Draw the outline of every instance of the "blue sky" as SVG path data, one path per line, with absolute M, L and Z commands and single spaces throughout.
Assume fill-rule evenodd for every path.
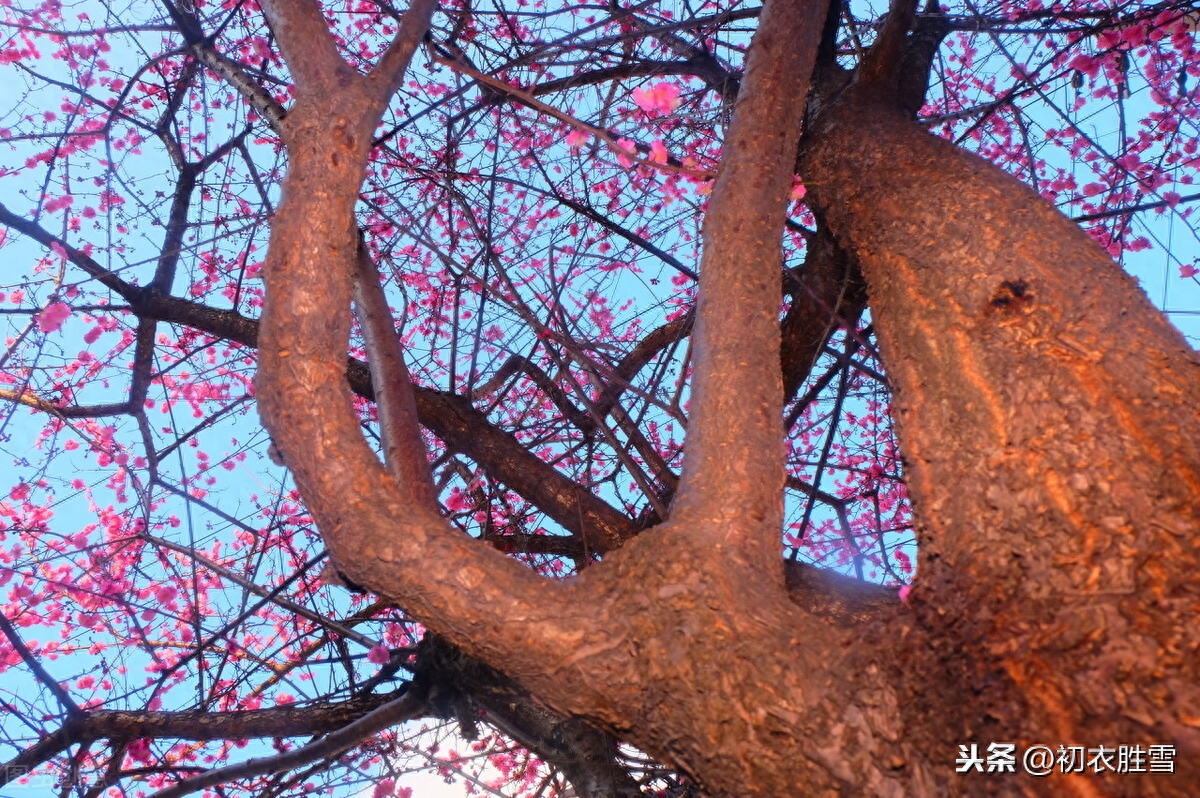
M 1179 279 L 1179 266 L 1200 259 L 1200 249 L 1189 227 L 1174 213 L 1140 215 L 1135 222 L 1137 233 L 1150 236 L 1157 245 L 1149 250 L 1124 256 L 1124 266 L 1141 280 L 1151 299 L 1171 313 L 1172 320 L 1195 342 L 1200 341 L 1200 282 Z M 245 460 L 231 460 L 230 477 L 210 494 L 215 509 L 239 517 L 254 515 L 254 499 L 284 494 L 291 486 L 283 470 L 271 465 L 265 456 L 266 439 L 249 404 L 243 414 L 234 413 L 196 437 L 217 468 L 225 458 L 247 453 Z M 69 487 L 78 478 L 102 494 L 111 472 L 97 467 L 83 452 L 71 455 L 61 452 L 54 473 L 48 474 L 57 498 L 55 529 L 67 535 L 93 520 L 86 498 Z M 167 506 L 181 519 L 180 538 L 203 548 L 218 540 L 227 541 L 237 529 L 218 512 L 207 512 L 194 503 L 177 500 Z M 6 465 L 26 458 L 45 419 L 19 409 L 0 425 L 0 456 Z M 9 233 L 0 263 L 0 283 L 5 291 L 24 280 L 24 271 L 46 253 L 19 235 Z M 147 227 L 125 241 L 130 251 L 113 258 L 135 269 L 143 268 L 157 254 L 157 230 Z M 70 360 L 87 328 L 79 317 L 67 323 L 67 337 L 49 339 L 45 358 Z M 31 101 L 21 112 L 31 113 L 45 97 L 23 97 L 22 80 L 0 80 L 0 112 Z M 141 165 L 132 158 L 127 176 L 130 183 L 153 193 L 163 183 L 154 158 Z M 1119 131 L 1115 114 L 1103 114 L 1076 119 L 1098 141 L 1112 143 Z M 279 689 L 301 696 L 318 694 L 335 678 L 315 665 L 308 673 L 317 677 L 315 683 L 295 679 Z M 17 179 L 5 178 L 3 200 L 19 211 L 18 190 L 38 191 L 38 172 L 32 171 Z M 164 476 L 180 484 L 197 473 L 191 454 L 181 450 L 164 467 Z M 55 675 L 69 680 L 97 666 L 94 660 L 64 657 L 47 665 Z M 0 694 L 27 698 L 31 687 L 19 668 L 0 676 Z M 1134 92 L 1125 105 L 1131 119 L 1143 114 L 1153 106 L 1135 74 Z M 447 788 L 439 776 L 421 780 L 418 795 L 462 795 L 462 787 Z M 329 589 L 329 612 L 349 612 L 349 599 L 338 588 Z M 160 419 L 172 427 L 186 428 L 189 420 L 182 404 Z M 35 145 L 21 141 L 1 156 L 18 164 Z M 27 326 L 30 316 L 9 312 L 3 317 L 9 333 Z M 366 647 L 355 643 L 352 648 L 362 676 L 375 671 L 365 660 Z M 1069 104 L 1073 90 L 1065 79 L 1052 92 L 1059 104 Z M 133 652 L 122 662 L 133 672 L 146 665 L 145 653 Z M 52 291 L 50 275 L 38 278 L 43 299 Z M 1055 124 L 1049 109 L 1034 119 L 1048 126 Z M 1061 166 L 1080 171 L 1080 182 L 1087 180 L 1082 165 L 1067 161 Z M 624 277 L 623 291 L 637 293 L 634 277 Z M 124 55 L 134 63 L 137 53 L 112 53 L 111 59 L 119 63 Z M 123 433 L 136 437 L 130 421 L 122 419 Z M 103 4 L 87 5 L 101 19 Z M 268 657 L 278 652 L 254 652 Z M 48 73 L 58 67 L 47 62 Z M 165 392 L 151 397 L 163 401 Z M 11 485 L 0 485 L 5 494 Z

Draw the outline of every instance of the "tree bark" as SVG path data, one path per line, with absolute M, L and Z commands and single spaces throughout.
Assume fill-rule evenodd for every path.
M 1196 635 L 1183 620 L 1195 616 L 1200 367 L 1178 334 L 1088 238 L 1012 178 L 876 107 L 879 93 L 850 94 L 818 120 L 801 166 L 838 241 L 862 264 L 890 376 L 921 534 L 921 572 L 910 607 L 887 603 L 857 627 L 840 614 L 789 600 L 779 560 L 782 390 L 778 362 L 779 241 L 798 111 L 784 106 L 806 95 L 825 5 L 772 2 L 763 11 L 706 225 L 688 451 L 677 504 L 666 523 L 637 537 L 567 584 L 552 584 L 448 526 L 431 502 L 401 492 L 361 438 L 343 375 L 356 236 L 352 214 L 373 129 L 395 76 L 361 76 L 309 40 L 323 34 L 314 5 L 295 2 L 270 13 L 298 86 L 297 102 L 282 125 L 291 165 L 271 238 L 261 345 L 260 405 L 341 571 L 395 601 L 468 654 L 508 675 L 556 711 L 588 718 L 691 775 L 711 795 L 1177 794 L 1197 776 L 1194 756 L 1180 760 L 1183 777 L 1106 780 L 951 774 L 960 742 L 1176 743 L 1186 755 L 1197 750 Z
M 931 636 L 945 672 L 975 694 L 965 706 L 936 702 L 947 714 L 971 719 L 958 727 L 959 743 L 975 740 L 1098 745 L 1172 743 L 1179 749 L 1178 776 L 1055 779 L 1030 788 L 1052 794 L 1183 795 L 1200 779 L 1200 692 L 1195 575 L 1200 564 L 1200 360 L 1137 285 L 1081 230 L 1013 177 L 921 129 L 878 102 L 874 92 L 853 90 L 816 122 L 801 165 L 815 202 L 840 242 L 857 257 L 865 277 L 881 351 L 894 394 L 893 404 L 920 541 L 919 571 L 910 599 L 919 625 Z M 914 734 L 921 735 L 917 712 L 928 715 L 928 704 L 904 707 Z M 955 693 L 928 682 L 929 695 Z

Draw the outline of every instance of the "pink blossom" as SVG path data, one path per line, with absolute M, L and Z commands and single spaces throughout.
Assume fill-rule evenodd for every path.
M 905 584 L 899 588 L 898 595 L 902 603 L 907 604 L 912 588 L 912 584 Z
M 1085 73 L 1091 77 L 1095 77 L 1099 70 L 1101 63 L 1100 59 L 1090 55 L 1085 54 L 1081 54 L 1074 57 L 1067 66 L 1070 69 Z
M 636 153 L 636 146 L 634 142 L 626 138 L 621 138 L 616 142 L 619 149 L 618 156 L 618 162 L 622 167 L 627 169 L 632 167 L 634 163 L 630 153 Z
M 633 90 L 632 95 L 634 101 L 638 107 L 648 114 L 668 115 L 677 109 L 680 103 L 679 96 L 680 90 L 677 85 L 661 82 L 649 87 L 640 87 Z
M 579 129 L 573 129 L 566 135 L 566 143 L 573 149 L 578 149 L 588 142 L 590 134 L 586 131 Z
M 371 648 L 368 653 L 367 657 L 369 661 L 375 664 L 384 664 L 388 662 L 390 658 L 390 653 L 386 645 L 380 644 Z
M 444 502 L 446 506 L 451 512 L 461 512 L 470 508 L 471 504 L 468 500 L 467 495 L 459 488 L 454 488 Z
M 1183 278 L 1191 278 L 1200 273 L 1200 270 L 1193 264 L 1188 264 L 1179 266 L 1180 272 L 1180 276 Z
M 67 304 L 60 302 L 53 302 L 45 307 L 37 317 L 37 327 L 43 332 L 48 333 L 58 330 L 72 313 L 71 309 Z
M 150 738 L 138 738 L 127 745 L 126 752 L 133 761 L 149 764 L 152 760 L 150 748 Z
M 69 195 L 62 196 L 50 199 L 45 204 L 44 208 L 48 213 L 53 213 L 72 205 L 74 200 L 73 196 Z

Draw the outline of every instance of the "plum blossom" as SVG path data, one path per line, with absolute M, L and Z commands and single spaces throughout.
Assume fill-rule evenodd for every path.
M 149 738 L 139 738 L 129 743 L 126 748 L 126 753 L 131 759 L 137 762 L 148 764 L 153 760 Z
M 72 312 L 70 307 L 62 302 L 53 302 L 46 306 L 39 314 L 37 318 L 37 327 L 44 333 L 54 332 L 60 328 Z
M 633 166 L 635 160 L 630 156 L 636 152 L 636 145 L 632 140 L 625 138 L 621 138 L 617 140 L 618 156 L 618 162 L 622 168 L 628 169 Z M 602 252 L 607 251 L 602 249 Z
M 573 150 L 581 148 L 588 141 L 590 134 L 586 131 L 579 129 L 573 129 L 566 135 L 566 142 Z
M 634 101 L 638 107 L 648 114 L 669 115 L 677 109 L 680 103 L 679 95 L 681 91 L 677 85 L 664 82 L 661 82 L 649 87 L 640 87 L 633 90 L 632 95 Z

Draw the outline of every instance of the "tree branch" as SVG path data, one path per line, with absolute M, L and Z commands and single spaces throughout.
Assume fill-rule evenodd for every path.
M 47 672 L 40 661 L 25 644 L 18 631 L 12 625 L 6 616 L 0 613 L 0 631 L 40 683 L 53 695 L 68 717 L 75 717 L 82 713 L 80 709 L 60 683 Z
M 378 84 L 378 91 L 381 96 L 390 97 L 402 84 L 403 77 L 414 53 L 429 28 L 432 16 L 437 7 L 437 0 L 411 0 L 407 11 L 403 14 L 399 28 L 388 48 L 368 75 L 368 80 Z
M 254 758 L 221 768 L 210 770 L 200 775 L 185 779 L 170 787 L 155 793 L 152 798 L 178 798 L 223 783 L 255 776 L 288 770 L 322 759 L 332 758 L 354 746 L 374 734 L 397 724 L 420 716 L 426 709 L 425 702 L 413 695 L 405 694 L 373 710 L 367 714 L 313 742 L 296 749 L 273 756 Z
M 589 553 L 602 554 L 616 548 L 638 532 L 631 519 L 527 450 L 512 435 L 498 428 L 465 397 L 414 385 L 418 419 L 453 450 L 469 457 L 492 477 L 523 496 L 578 539 Z M 83 252 L 71 246 L 36 223 L 16 215 L 0 204 L 0 222 L 49 247 L 61 247 L 72 264 L 120 295 L 138 315 L 189 327 L 250 347 L 258 347 L 259 322 L 231 310 L 215 309 L 186 299 L 160 294 L 124 281 Z M 20 394 L 6 389 L 0 392 L 1 398 L 69 418 L 127 414 L 135 410 L 129 403 L 66 408 L 26 391 Z M 375 397 L 370 370 L 363 362 L 350 358 L 345 371 L 353 392 L 372 401 Z M 629 369 L 618 368 L 619 376 Z
M 264 272 L 267 294 L 261 328 L 258 397 L 263 420 L 286 459 L 340 571 L 354 581 L 395 600 L 409 615 L 442 633 L 469 654 L 488 662 L 510 662 L 514 677 L 546 682 L 546 662 L 578 648 L 588 636 L 607 637 L 593 613 L 564 599 L 569 587 L 546 581 L 521 564 L 455 530 L 436 511 L 400 489 L 362 437 L 344 375 L 353 271 L 359 242 L 352 218 L 374 132 L 388 100 L 356 74 L 307 51 L 306 20 L 290 23 L 275 8 L 276 31 L 290 69 L 305 75 L 283 129 L 290 167 L 273 225 Z
M 454 704 L 458 693 L 469 698 L 468 706 L 456 709 L 461 712 L 483 711 L 483 720 L 562 770 L 581 798 L 623 798 L 642 794 L 631 774 L 617 761 L 619 751 L 617 740 L 580 719 L 554 711 L 495 669 L 468 658 L 436 636 L 427 634 L 420 644 L 414 684 L 452 693 L 443 703 Z
M 90 710 L 71 717 L 55 732 L 45 737 L 10 761 L 0 765 L 0 786 L 30 771 L 77 744 L 86 744 L 99 740 L 127 741 L 142 738 L 171 738 L 196 741 L 227 740 L 267 737 L 297 737 L 336 731 L 380 707 L 403 697 L 406 693 L 402 690 L 390 694 L 361 696 L 338 703 L 320 703 L 307 706 L 281 706 L 267 709 L 216 713 L 206 709 L 175 711 L 132 711 Z
M 356 77 L 353 68 L 344 61 L 338 51 L 319 4 L 311 0 L 266 0 L 262 6 L 299 93 L 327 88 L 333 76 Z
M 412 382 L 377 268 L 366 248 L 365 242 L 361 242 L 357 252 L 355 284 L 355 305 L 370 362 L 372 384 L 377 405 L 384 462 L 402 490 L 409 494 L 413 502 L 423 503 L 432 508 L 436 507 L 437 494 L 429 467 L 427 450 L 421 436 Z
M 695 358 L 689 429 L 682 478 L 671 516 L 685 525 L 703 518 L 707 523 L 696 527 L 719 537 L 704 543 L 777 573 L 784 470 L 781 422 L 782 394 L 779 365 L 780 337 L 778 324 L 782 232 L 792 173 L 778 165 L 794 161 L 804 104 L 796 99 L 806 96 L 827 4 L 819 2 L 794 3 L 776 2 L 765 6 L 752 46 L 704 227 L 704 246 L 693 348 Z M 801 30 L 808 36 L 799 44 L 786 36 Z

